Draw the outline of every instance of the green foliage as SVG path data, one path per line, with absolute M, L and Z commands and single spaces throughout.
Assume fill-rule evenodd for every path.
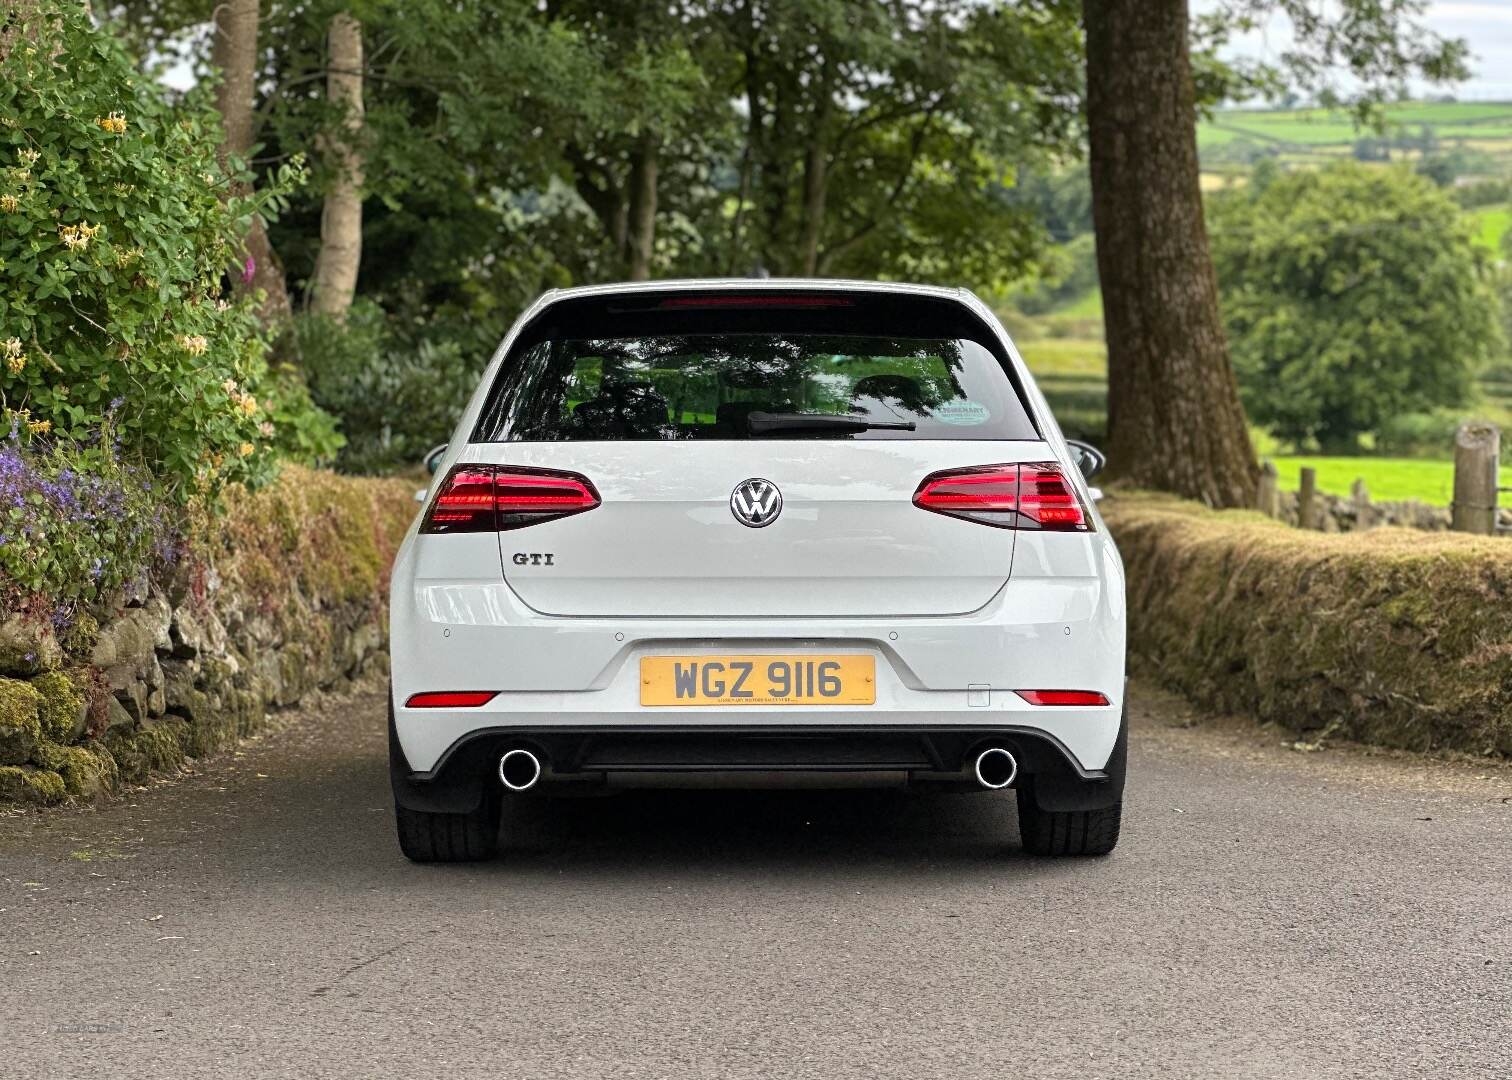
M 448 439 L 461 411 L 471 395 L 488 353 L 464 353 L 457 341 L 406 340 L 375 304 L 359 300 L 349 312 L 345 325 L 312 313 L 296 318 L 296 334 L 310 391 L 320 408 L 335 416 L 348 437 L 336 463 L 345 471 L 374 473 L 417 466 L 428 449 Z
M 78 604 L 91 602 L 142 578 L 153 564 L 174 559 L 177 516 L 166 509 L 164 493 L 144 472 L 119 460 L 108 426 L 93 446 L 57 437 L 27 437 L 14 428 L 10 437 L 0 442 L 0 608 L 14 608 L 34 597 L 41 597 L 52 607 L 60 626 Z
M 1045 260 L 1047 268 L 1036 281 L 1010 293 L 1009 298 L 1019 310 L 1029 315 L 1040 315 L 1053 310 L 1062 310 L 1097 289 L 1099 282 L 1094 236 L 1088 232 L 1050 250 Z
M 1232 193 L 1211 200 L 1213 251 L 1236 370 L 1249 416 L 1282 438 L 1300 443 L 1315 439 L 1322 447 L 1352 448 L 1361 434 L 1378 430 L 1390 416 L 1464 403 L 1470 397 L 1472 377 L 1502 345 L 1488 257 L 1476 245 L 1455 203 L 1428 181 L 1404 170 L 1369 168 L 1343 162 L 1320 171 L 1279 176 L 1259 191 Z
M 119 41 L 92 25 L 80 4 L 44 4 L 33 35 L 0 62 L 0 350 L 0 405 L 32 432 L 65 434 L 82 447 L 103 445 L 97 436 L 108 414 L 121 456 L 148 464 L 177 498 L 230 481 L 264 482 L 274 471 L 276 428 L 263 399 L 275 389 L 267 373 L 264 344 L 250 303 L 229 303 L 220 296 L 225 268 L 241 261 L 239 242 L 251 217 L 278 201 L 298 177 L 286 167 L 255 200 L 231 196 L 233 178 L 216 160 L 219 131 L 206 87 L 176 106 L 138 72 Z M 297 423 L 298 401 L 287 395 L 283 418 Z

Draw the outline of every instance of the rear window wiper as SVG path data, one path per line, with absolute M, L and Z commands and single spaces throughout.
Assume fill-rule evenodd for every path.
M 876 429 L 911 431 L 916 430 L 915 421 L 880 422 L 833 414 L 781 413 L 754 411 L 748 414 L 747 423 L 749 431 L 755 435 L 783 432 L 820 432 L 853 433 Z

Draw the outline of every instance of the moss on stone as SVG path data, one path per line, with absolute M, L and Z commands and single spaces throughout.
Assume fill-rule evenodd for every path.
M 115 759 L 105 747 L 93 741 L 80 746 L 61 746 L 43 743 L 36 756 L 38 764 L 61 775 L 67 795 L 82 798 L 91 798 L 114 789 L 118 780 L 118 769 Z
M 1411 749 L 1449 749 L 1482 754 L 1512 754 L 1512 543 L 1498 539 L 1394 529 L 1328 535 L 1291 528 L 1250 512 L 1215 512 L 1170 499 L 1120 494 L 1102 508 L 1125 561 L 1129 604 L 1129 647 L 1139 669 L 1211 708 L 1249 714 L 1297 731 L 1329 730 L 1345 738 Z
M 73 739 L 76 723 L 85 700 L 83 693 L 72 677 L 62 671 L 43 673 L 30 681 L 30 685 L 39 695 L 39 717 L 42 734 L 52 742 L 65 743 Z
M 63 648 L 70 656 L 87 657 L 91 653 L 98 638 L 100 628 L 97 620 L 89 611 L 79 610 L 65 631 L 61 643 Z
M 0 766 L 0 802 L 6 802 L 35 805 L 51 805 L 62 802 L 66 797 L 66 790 L 63 779 L 57 772 L 23 766 Z
M 186 757 L 186 747 L 191 740 L 189 725 L 180 717 L 167 717 L 132 730 L 111 729 L 101 740 L 116 762 L 121 780 L 140 784 L 155 772 L 164 772 L 181 767 Z
M 55 636 L 51 622 L 47 618 L 37 619 L 23 612 L 0 617 L 0 674 L 27 676 L 57 667 L 62 661 L 62 650 Z
M 28 681 L 0 677 L 0 762 L 18 765 L 28 760 L 42 737 L 42 728 L 39 716 L 41 696 Z

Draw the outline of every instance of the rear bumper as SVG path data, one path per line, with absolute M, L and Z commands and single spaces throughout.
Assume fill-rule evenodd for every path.
M 1009 749 L 1018 761 L 1023 783 L 1031 783 L 1041 803 L 1060 809 L 1091 809 L 1117 802 L 1123 788 L 1122 759 L 1110 760 L 1108 770 L 1085 770 L 1065 746 L 1041 729 L 1004 725 L 905 727 L 892 725 L 710 725 L 495 727 L 472 730 L 452 744 L 428 771 L 412 771 L 390 718 L 391 778 L 396 801 L 413 810 L 454 813 L 470 811 L 499 784 L 496 771 L 500 756 L 508 749 L 523 748 L 536 752 L 554 778 L 600 778 L 622 773 L 759 772 L 890 772 L 937 776 L 966 773 L 982 749 L 995 745 Z

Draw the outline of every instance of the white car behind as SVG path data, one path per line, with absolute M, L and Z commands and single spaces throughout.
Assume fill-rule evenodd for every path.
M 1126 758 L 1122 565 L 1086 483 L 1101 455 L 1065 439 L 1003 328 L 981 302 L 964 290 L 824 280 L 734 280 L 602 286 L 548 293 L 520 317 L 492 359 L 441 460 L 424 508 L 397 555 L 391 587 L 391 768 L 401 849 L 415 861 L 477 860 L 497 850 L 503 799 L 565 780 L 611 781 L 620 773 L 863 772 L 1016 791 L 1022 843 L 1033 854 L 1105 854 L 1117 844 Z

